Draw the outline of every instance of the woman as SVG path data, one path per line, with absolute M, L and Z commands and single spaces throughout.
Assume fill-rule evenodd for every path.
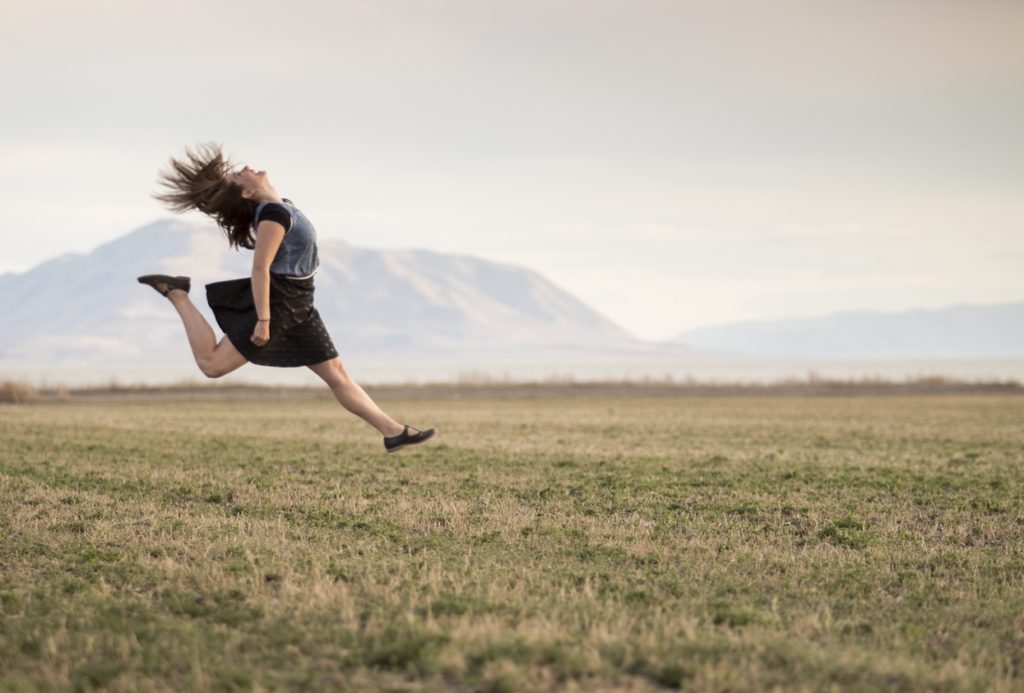
M 182 319 L 197 365 L 207 377 L 220 377 L 251 361 L 259 365 L 283 367 L 307 366 L 327 384 L 341 405 L 381 432 L 388 453 L 429 439 L 435 429 L 420 430 L 400 424 L 386 414 L 348 374 L 314 305 L 313 277 L 319 266 L 315 228 L 292 202 L 280 196 L 264 171 L 256 171 L 247 166 L 232 168 L 219 145 L 207 144 L 187 153 L 181 160 L 171 158 L 170 169 L 159 174 L 165 190 L 153 196 L 179 213 L 195 208 L 211 217 L 225 233 L 231 246 L 254 250 L 252 277 L 206 284 L 207 300 L 225 336 L 217 343 L 213 330 L 189 298 L 190 277 L 154 274 L 139 277 L 137 281 L 151 286 L 170 300 Z

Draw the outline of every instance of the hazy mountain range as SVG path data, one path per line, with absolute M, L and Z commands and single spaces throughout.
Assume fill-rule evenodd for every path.
M 1024 301 L 997 305 L 960 305 L 937 309 L 920 309 L 889 313 L 874 311 L 847 311 L 816 318 L 740 322 L 691 330 L 681 333 L 673 341 L 695 347 L 760 358 L 874 359 L 927 358 L 1019 358 L 1024 356 Z
M 367 360 L 423 361 L 433 359 L 455 359 L 467 370 L 486 370 L 495 363 L 538 359 L 580 361 L 655 359 L 676 360 L 706 356 L 685 346 L 642 342 L 533 270 L 476 258 L 421 250 L 378 250 L 358 248 L 336 239 L 319 242 L 321 268 L 316 277 L 316 304 L 341 355 Z M 0 337 L 0 365 L 8 372 L 20 365 L 73 367 L 112 366 L 135 372 L 181 365 L 195 371 L 181 321 L 166 299 L 136 281 L 138 275 L 151 273 L 184 274 L 192 277 L 192 299 L 220 334 L 206 303 L 204 283 L 250 275 L 251 251 L 231 251 L 219 230 L 178 220 L 159 220 L 101 246 L 87 254 L 65 254 L 23 273 L 0 275 L 0 319 L 9 327 Z
M 378 250 L 354 247 L 338 239 L 320 242 L 321 269 L 316 278 L 316 303 L 337 347 L 353 372 L 375 367 L 373 379 L 423 379 L 424 363 L 445 364 L 444 374 L 518 374 L 521 378 L 586 372 L 592 377 L 686 374 L 689 365 L 714 362 L 744 364 L 753 359 L 1024 358 L 1024 303 L 910 311 L 901 313 L 849 312 L 813 319 L 741 322 L 687 331 L 662 344 L 640 340 L 533 270 L 473 257 L 420 250 Z M 23 273 L 0 275 L 0 378 L 28 372 L 66 382 L 167 380 L 201 376 L 194 365 L 180 320 L 165 298 L 135 280 L 148 272 L 191 275 L 193 300 L 220 335 L 205 299 L 204 283 L 250 275 L 252 253 L 231 251 L 217 228 L 175 220 L 159 220 L 84 254 L 64 254 Z M 257 369 L 262 380 L 294 369 Z

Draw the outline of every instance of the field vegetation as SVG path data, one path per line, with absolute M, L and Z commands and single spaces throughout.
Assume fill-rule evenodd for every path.
M 540 396 L 379 391 L 377 400 L 399 420 L 440 430 L 430 443 L 387 455 L 376 432 L 325 397 L 212 397 L 36 396 L 0 406 L 0 690 L 73 689 L 145 690 L 276 689 L 521 691 L 526 690 L 1022 690 L 1024 676 L 1024 396 L 996 393 L 834 396 L 790 394 L 675 395 L 566 391 Z

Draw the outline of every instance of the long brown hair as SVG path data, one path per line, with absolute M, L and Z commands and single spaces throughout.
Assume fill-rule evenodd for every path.
M 221 144 L 205 143 L 197 146 L 195 151 L 186 148 L 185 156 L 180 159 L 172 157 L 168 169 L 160 172 L 158 182 L 164 187 L 163 191 L 153 194 L 154 198 L 164 203 L 176 213 L 196 209 L 211 217 L 226 234 L 231 247 L 255 248 L 255 241 L 251 226 L 257 203 L 242 196 L 242 187 L 225 179 L 232 167 L 231 162 L 224 156 Z

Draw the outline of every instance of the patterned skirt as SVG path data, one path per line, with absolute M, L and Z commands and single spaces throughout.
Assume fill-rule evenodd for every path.
M 313 303 L 314 291 L 313 278 L 300 279 L 270 274 L 270 337 L 267 344 L 258 347 L 250 339 L 257 322 L 251 279 L 244 278 L 206 284 L 207 300 L 219 326 L 239 352 L 251 362 L 258 365 L 280 367 L 308 366 L 335 358 L 339 355 Z

